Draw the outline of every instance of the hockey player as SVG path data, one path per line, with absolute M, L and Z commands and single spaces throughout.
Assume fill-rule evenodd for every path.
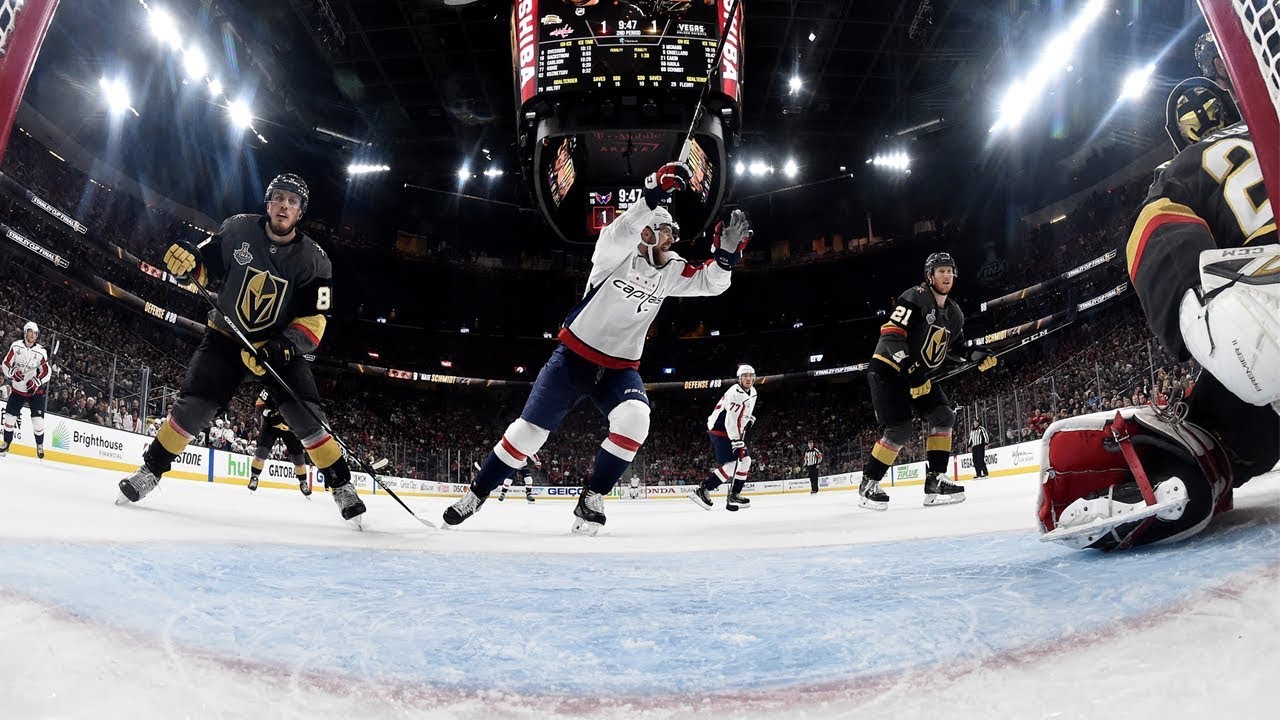
M 605 524 L 603 497 L 613 488 L 649 434 L 650 407 L 638 369 L 646 334 L 666 297 L 717 295 L 729 288 L 731 274 L 752 234 L 744 213 L 735 209 L 727 224 L 718 224 L 713 239 L 714 260 L 694 266 L 670 250 L 675 241 L 672 216 L 662 204 L 670 194 L 688 187 L 690 170 L 681 163 L 670 163 L 646 178 L 643 197 L 602 231 L 594 249 L 586 293 L 566 318 L 559 335 L 560 344 L 539 374 L 520 416 L 509 426 L 475 477 L 468 493 L 444 512 L 444 521 L 452 527 L 474 514 L 507 474 L 537 452 L 575 404 L 587 397 L 608 420 L 609 430 L 575 508 L 574 532 L 593 535 Z
M 269 389 L 264 388 L 255 402 L 255 410 L 260 423 L 248 487 L 249 491 L 256 491 L 262 470 L 277 440 L 283 441 L 290 461 L 294 464 L 296 477 L 303 496 L 311 496 L 312 490 L 308 477 L 307 460 L 304 447 L 296 435 L 292 432 L 280 413 L 276 402 Z
M 514 478 L 518 473 L 522 478 L 527 502 L 532 503 L 536 501 L 533 495 L 533 470 L 542 470 L 542 464 L 539 458 L 535 454 L 529 456 L 523 466 L 517 470 L 513 470 L 504 478 L 498 500 L 504 501 L 506 495 L 513 485 Z
M 753 366 L 742 364 L 736 370 L 737 382 L 726 391 L 706 421 L 715 463 L 709 475 L 689 497 L 697 504 L 709 511 L 714 504 L 709 494 L 725 482 L 731 483 L 726 502 L 726 508 L 731 511 L 748 508 L 751 501 L 741 495 L 752 461 L 745 443 L 746 431 L 754 421 L 757 392 L 753 386 L 756 378 Z
M 1226 128 L 1192 127 L 1201 141 L 1182 147 L 1186 134 L 1170 135 L 1181 151 L 1156 177 L 1123 245 L 1128 271 L 1153 334 L 1179 360 L 1194 359 L 1203 368 L 1187 400 L 1162 411 L 1148 406 L 1057 421 L 1045 432 L 1038 515 L 1044 538 L 1071 546 L 1111 550 L 1187 538 L 1203 530 L 1216 513 L 1231 509 L 1233 488 L 1273 468 L 1280 456 L 1280 259 L 1275 218 L 1248 128 L 1242 122 Z M 1230 116 L 1187 113 L 1178 120 L 1188 124 Z M 1171 98 L 1170 106 L 1186 104 Z
M 645 496 L 645 492 L 638 474 L 633 474 L 629 482 L 628 495 L 629 499 L 639 499 Z
M 30 407 L 31 422 L 38 458 L 44 459 L 43 444 L 47 398 L 45 389 L 51 377 L 51 371 L 46 350 L 38 342 L 39 328 L 35 322 L 28 321 L 23 328 L 23 337 L 13 342 L 0 365 L 0 370 L 11 386 L 3 417 L 3 443 L 0 447 L 0 456 L 6 455 L 12 442 L 22 407 L 26 405 Z
M 924 266 L 925 281 L 901 293 L 887 323 L 883 324 L 867 375 L 876 420 L 884 427 L 882 435 L 872 448 L 859 489 L 861 506 L 869 509 L 887 510 L 889 497 L 878 485 L 910 436 L 913 411 L 930 425 L 926 440 L 927 470 L 924 491 L 924 506 L 960 503 L 965 499 L 964 488 L 945 475 L 952 447 L 954 412 L 941 388 L 934 385 L 931 378 L 939 372 L 953 349 L 962 346 L 964 317 L 956 302 L 949 297 L 954 285 L 956 264 L 950 253 L 940 252 L 929 255 Z M 997 363 L 995 356 L 979 350 L 970 359 L 978 363 L 979 371 L 987 371 Z
M 312 412 L 267 381 L 279 401 L 279 414 L 303 444 L 313 463 L 325 474 L 342 517 L 357 526 L 365 507 L 353 488 L 348 463 L 337 443 L 315 418 L 323 416 L 310 366 L 301 355 L 314 351 L 321 342 L 332 306 L 332 269 L 327 255 L 314 241 L 299 231 L 298 224 L 307 207 L 309 193 L 305 182 L 295 174 L 281 174 L 272 180 L 265 193 L 265 215 L 241 214 L 225 220 L 219 231 L 195 248 L 182 240 L 169 247 L 164 258 L 167 269 L 177 277 L 193 276 L 202 283 L 221 288 L 201 344 L 193 355 L 178 399 L 144 455 L 142 467 L 119 483 L 122 500 L 135 503 L 148 495 L 191 439 L 193 430 L 207 425 L 219 407 L 225 407 L 246 375 L 264 376 L 263 360 L 267 360 Z M 231 334 L 228 323 L 234 323 L 254 344 L 257 353 L 248 352 Z

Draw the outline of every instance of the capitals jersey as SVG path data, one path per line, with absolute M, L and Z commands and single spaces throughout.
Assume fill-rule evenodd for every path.
M 948 296 L 942 307 L 938 307 L 932 290 L 918 284 L 902 293 L 888 321 L 881 326 L 880 336 L 873 355 L 873 361 L 881 367 L 903 375 L 911 386 L 918 386 L 938 373 L 952 348 L 960 346 L 963 341 L 964 316 L 957 303 Z
M 754 411 L 758 394 L 753 386 L 750 390 L 742 388 L 741 384 L 735 383 L 724 394 L 707 420 L 709 434 L 728 438 L 732 442 L 742 441 L 749 424 L 754 421 Z
M 225 331 L 228 316 L 257 345 L 276 335 L 284 335 L 301 354 L 314 351 L 320 343 L 332 308 L 332 268 L 330 260 L 320 246 L 299 231 L 291 242 L 282 245 L 269 240 L 265 233 L 266 216 L 245 214 L 227 218 L 217 233 L 199 245 L 200 259 L 197 275 L 218 289 L 217 312 L 210 312 L 209 326 Z
M 651 223 L 654 213 L 643 199 L 633 205 L 600 233 L 592 258 L 592 268 L 585 295 L 566 317 L 558 339 L 576 354 L 593 363 L 611 369 L 638 368 L 646 335 L 665 298 L 669 296 L 708 296 L 721 294 L 730 286 L 731 273 L 711 261 L 693 266 L 674 253 L 667 253 L 667 263 L 656 269 L 638 250 L 642 228 Z
M 1180 332 L 1179 307 L 1186 290 L 1200 286 L 1199 254 L 1202 250 L 1277 243 L 1277 225 L 1260 166 L 1246 125 L 1240 123 L 1213 133 L 1198 143 L 1186 147 L 1159 172 L 1144 201 L 1123 248 L 1130 277 L 1151 328 L 1167 350 L 1182 360 L 1188 357 Z
M 51 377 L 51 371 L 46 350 L 39 343 L 28 347 L 24 338 L 12 343 L 0 367 L 5 378 L 11 382 L 13 392 L 26 397 L 45 393 L 44 389 Z

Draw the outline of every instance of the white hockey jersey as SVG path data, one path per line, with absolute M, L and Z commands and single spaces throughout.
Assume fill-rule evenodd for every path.
M 748 424 L 754 419 L 754 411 L 757 399 L 757 393 L 754 387 L 749 390 L 744 389 L 741 384 L 734 383 L 724 394 L 707 420 L 708 431 L 713 435 L 726 437 L 731 441 L 742 440 Z
M 638 368 L 646 335 L 665 298 L 669 296 L 709 296 L 721 294 L 731 285 L 731 273 L 710 260 L 694 266 L 672 252 L 667 254 L 668 262 L 656 269 L 638 251 L 641 229 L 652 222 L 654 211 L 641 199 L 601 232 L 592 257 L 592 267 L 585 295 L 566 317 L 558 339 L 576 354 L 598 365 L 611 369 Z
M 46 350 L 38 342 L 33 346 L 27 346 L 23 338 L 12 343 L 0 367 L 4 377 L 10 381 L 14 392 L 24 396 L 30 396 L 34 394 L 42 394 L 51 377 L 51 371 Z

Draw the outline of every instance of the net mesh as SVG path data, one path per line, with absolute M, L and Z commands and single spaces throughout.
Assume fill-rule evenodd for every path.
M 18 14 L 25 0 L 0 0 L 0 55 L 4 55 L 15 27 Z
M 1280 117 L 1280 4 L 1273 0 L 1232 0 L 1236 14 L 1245 30 L 1245 34 L 1253 51 L 1254 58 L 1269 95 L 1273 111 Z

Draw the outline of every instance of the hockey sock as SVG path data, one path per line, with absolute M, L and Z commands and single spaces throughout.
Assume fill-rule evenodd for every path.
M 732 485 L 732 493 L 736 495 L 741 493 L 745 485 L 745 479 L 735 479 Z
M 44 434 L 34 434 L 35 444 L 39 447 L 43 446 L 43 442 Z
M 184 451 L 191 438 L 190 434 L 185 432 L 170 416 L 159 426 L 155 442 L 151 442 L 144 454 L 144 464 L 157 478 L 170 470 L 173 460 Z
M 926 439 L 926 455 L 930 472 L 937 474 L 945 473 L 952 448 L 952 433 L 950 428 L 933 428 Z
M 864 477 L 874 480 L 878 482 L 883 479 L 890 466 L 873 455 L 873 457 L 869 459 L 864 467 Z
M 710 474 L 707 480 L 702 483 L 707 489 L 713 491 L 719 488 L 722 483 L 717 470 L 713 470 Z
M 598 454 L 589 484 L 590 489 L 598 493 L 605 494 L 611 491 L 630 464 L 630 461 L 621 458 L 602 448 Z
M 331 465 L 327 467 L 320 468 L 320 472 L 323 473 L 326 487 L 331 488 L 338 488 L 351 482 L 351 476 L 349 467 L 344 455 L 339 455 L 338 459 Z
M 481 467 L 473 482 L 473 486 L 477 495 L 481 497 L 487 497 L 494 489 L 503 484 L 503 480 L 514 470 L 502 460 L 495 452 L 491 450 Z
M 296 477 L 300 486 L 307 484 L 307 473 L 304 471 L 300 473 L 296 473 Z
M 256 477 L 260 474 L 264 466 L 264 460 L 256 457 L 254 457 L 251 462 L 251 476 Z
M 10 445 L 12 442 L 14 434 L 14 431 L 6 428 L 3 432 L 4 445 Z

